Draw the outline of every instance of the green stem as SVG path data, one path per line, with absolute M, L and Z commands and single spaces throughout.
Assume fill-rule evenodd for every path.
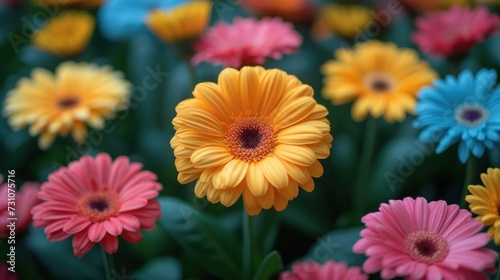
M 253 247 L 257 245 L 252 241 L 254 241 L 253 232 L 253 219 L 248 215 L 243 208 L 243 256 L 242 260 L 243 262 L 242 266 L 243 270 L 243 279 L 248 280 L 252 279 L 254 271 L 253 270 L 253 264 L 254 256 L 255 252 Z
M 109 280 L 115 280 L 114 273 L 113 275 L 114 267 L 114 261 L 113 256 L 112 254 L 108 254 L 104 249 L 104 248 L 101 243 L 101 250 L 103 258 L 104 265 L 105 267 L 106 279 Z
M 460 198 L 460 207 L 463 208 L 467 209 L 467 203 L 465 200 L 465 196 L 469 193 L 468 190 L 468 186 L 474 183 L 474 176 L 476 176 L 476 158 L 472 155 L 470 155 L 466 165 L 466 173 L 464 181 L 463 189 L 462 190 L 462 194 Z
M 360 218 L 364 214 L 365 198 L 366 191 L 369 184 L 369 177 L 371 162 L 373 156 L 376 138 L 377 124 L 377 120 L 373 118 L 368 118 L 366 123 L 362 153 L 360 158 L 358 170 L 356 179 L 354 187 L 353 202 L 356 218 Z

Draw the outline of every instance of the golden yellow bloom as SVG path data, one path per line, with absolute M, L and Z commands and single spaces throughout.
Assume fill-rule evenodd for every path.
M 473 213 L 478 215 L 477 219 L 483 222 L 484 226 L 490 226 L 487 232 L 490 237 L 494 240 L 495 244 L 500 244 L 500 218 L 499 214 L 500 202 L 500 168 L 488 168 L 487 173 L 481 174 L 481 179 L 484 185 L 485 186 L 477 185 L 469 185 L 468 189 L 472 195 L 466 195 L 465 200 L 469 203 L 469 207 Z
M 32 41 L 33 45 L 42 50 L 59 56 L 72 56 L 81 53 L 87 45 L 92 35 L 95 25 L 95 21 L 92 16 L 84 12 L 66 12 L 51 19 L 40 29 L 36 31 L 33 35 Z
M 55 75 L 45 69 L 37 68 L 32 71 L 31 78 L 21 78 L 15 88 L 10 91 L 5 101 L 3 113 L 9 119 L 9 123 L 15 131 L 30 125 L 30 134 L 34 136 L 40 134 L 39 143 L 40 148 L 47 149 L 52 143 L 57 135 L 64 136 L 71 132 L 74 139 L 80 143 L 86 139 L 86 124 L 98 129 L 104 127 L 104 119 L 114 117 L 116 111 L 126 108 L 129 99 L 131 85 L 123 77 L 121 72 L 112 71 L 111 67 L 84 63 L 64 62 L 56 69 Z
M 464 7 L 471 6 L 471 2 L 476 0 L 421 0 L 417 1 L 399 1 L 404 5 L 417 12 L 425 12 L 450 9 L 452 6 L 457 5 Z M 479 3 L 480 0 L 476 1 Z M 489 0 L 482 0 L 487 1 Z
M 90 8 L 94 8 L 98 7 L 102 4 L 103 0 L 33 0 L 35 3 L 41 6 L 65 7 L 71 7 Z
M 193 91 L 194 97 L 181 102 L 176 108 L 177 114 L 173 121 L 176 132 L 170 143 L 176 157 L 175 165 L 179 172 L 178 181 L 185 184 L 197 179 L 195 193 L 197 197 L 206 197 L 213 203 L 219 202 L 226 206 L 232 206 L 242 195 L 246 211 L 251 215 L 257 215 L 262 208 L 267 209 L 274 207 L 278 211 L 285 209 L 289 201 L 298 196 L 299 186 L 309 192 L 313 190 L 314 184 L 312 177 L 317 178 L 323 174 L 323 168 L 318 159 L 329 157 L 332 139 L 326 108 L 315 101 L 312 87 L 301 83 L 296 77 L 277 69 L 267 70 L 261 67 L 247 67 L 237 70 L 228 67 L 219 74 L 218 83 L 205 82 L 198 84 Z
M 343 5 L 327 4 L 322 7 L 319 13 L 318 18 L 313 28 L 313 33 L 318 37 L 324 37 L 327 35 L 334 35 L 336 34 L 346 39 L 353 39 L 358 33 L 363 31 L 369 23 L 373 20 L 373 16 L 370 14 L 370 10 L 362 6 L 354 5 Z
M 370 113 L 372 117 L 378 118 L 383 115 L 386 121 L 390 123 L 403 121 L 406 117 L 406 113 L 414 113 L 416 101 L 416 96 L 420 88 L 430 84 L 437 75 L 425 62 L 420 60 L 417 53 L 411 49 L 399 49 L 394 43 L 384 43 L 372 40 L 365 43 L 358 43 L 353 50 L 347 49 L 337 50 L 335 54 L 336 60 L 330 60 L 323 65 L 321 70 L 325 76 L 322 93 L 325 98 L 331 99 L 334 104 L 339 104 L 354 101 L 351 113 L 354 120 L 359 121 L 363 119 Z
M 149 28 L 160 38 L 167 42 L 172 43 L 191 40 L 197 38 L 205 29 L 208 24 L 212 7 L 212 3 L 207 1 L 194 1 L 179 6 L 171 10 L 166 11 L 156 10 L 152 11 L 146 22 Z

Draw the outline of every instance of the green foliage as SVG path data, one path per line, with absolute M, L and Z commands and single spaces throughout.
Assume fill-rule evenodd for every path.
M 241 268 L 241 258 L 242 252 L 241 247 L 235 236 L 230 232 L 225 229 L 212 217 L 202 212 L 195 209 L 183 201 L 175 198 L 160 198 L 161 208 L 163 214 L 160 219 L 160 223 L 165 229 L 176 241 L 192 258 L 208 272 L 223 279 L 239 279 Z

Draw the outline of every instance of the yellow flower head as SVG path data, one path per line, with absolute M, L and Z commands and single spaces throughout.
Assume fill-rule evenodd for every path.
M 200 36 L 203 32 L 208 24 L 212 7 L 212 3 L 208 1 L 194 1 L 179 6 L 171 10 L 166 11 L 158 10 L 152 11 L 146 22 L 149 28 L 160 38 L 169 43 L 174 43 L 192 40 Z
M 51 145 L 57 135 L 64 136 L 71 132 L 74 139 L 80 143 L 86 139 L 86 124 L 98 129 L 103 128 L 104 124 L 104 119 L 114 117 L 116 111 L 126 108 L 129 99 L 131 85 L 122 77 L 122 73 L 113 71 L 110 67 L 84 63 L 64 62 L 56 69 L 55 75 L 45 69 L 37 68 L 32 71 L 31 78 L 21 78 L 15 88 L 10 91 L 5 101 L 3 113 L 9 119 L 9 123 L 15 131 L 30 125 L 30 135 L 40 135 L 38 142 L 41 149 L 46 149 Z
M 102 4 L 103 0 L 33 0 L 35 3 L 41 6 L 68 7 L 93 8 L 99 7 Z
M 465 200 L 469 203 L 469 207 L 473 213 L 478 215 L 477 219 L 483 222 L 484 226 L 490 226 L 487 232 L 490 237 L 494 240 L 495 244 L 500 244 L 500 218 L 499 214 L 500 202 L 500 168 L 489 168 L 486 173 L 481 174 L 481 179 L 484 185 L 485 186 L 477 185 L 469 185 L 468 189 L 472 195 L 466 195 Z
M 92 16 L 84 12 L 66 12 L 51 19 L 40 29 L 33 34 L 32 41 L 33 45 L 42 50 L 63 57 L 76 55 L 82 52 L 87 45 L 92 35 L 95 25 L 95 21 Z
M 185 184 L 197 179 L 195 193 L 197 197 L 207 197 L 213 204 L 218 202 L 228 207 L 232 205 L 242 196 L 246 210 L 250 215 L 257 215 L 262 208 L 267 209 L 274 207 L 278 211 L 285 209 L 289 201 L 298 196 L 299 186 L 309 192 L 313 190 L 314 184 L 312 177 L 317 178 L 322 175 L 323 169 L 318 159 L 329 157 L 332 139 L 326 108 L 315 101 L 312 87 L 301 83 L 296 77 L 277 69 L 267 70 L 261 67 L 247 67 L 237 70 L 228 67 L 219 74 L 218 83 L 205 82 L 198 84 L 193 91 L 194 97 L 181 102 L 176 108 L 177 114 L 173 121 L 176 132 L 170 143 L 176 156 L 175 165 L 179 172 L 178 179 L 180 183 Z
M 343 6 L 332 4 L 327 4 L 321 8 L 317 21 L 313 29 L 313 33 L 318 35 L 319 37 L 323 37 L 322 33 L 329 34 L 336 34 L 346 39 L 353 39 L 358 33 L 363 31 L 369 23 L 373 20 L 373 16 L 370 14 L 370 10 L 362 6 L 354 5 L 343 5 Z
M 369 114 L 375 118 L 384 117 L 388 123 L 405 121 L 406 113 L 414 113 L 416 101 L 416 96 L 420 88 L 430 84 L 437 75 L 425 62 L 420 60 L 417 53 L 411 49 L 399 49 L 394 43 L 384 43 L 372 40 L 364 43 L 358 43 L 353 50 L 347 49 L 337 50 L 335 54 L 336 60 L 330 60 L 323 65 L 321 70 L 325 77 L 322 93 L 325 98 L 331 99 L 334 104 L 339 104 L 354 101 L 351 113 L 354 120 L 358 121 L 362 120 Z

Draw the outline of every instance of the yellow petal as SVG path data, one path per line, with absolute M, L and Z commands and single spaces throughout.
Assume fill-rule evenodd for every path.
M 264 195 L 267 191 L 269 183 L 268 182 L 265 177 L 263 172 L 260 167 L 259 164 L 255 163 L 249 163 L 246 178 L 246 183 L 251 194 L 256 197 Z
M 277 136 L 279 144 L 280 143 L 294 145 L 302 145 L 313 144 L 321 141 L 323 137 L 323 133 L 314 126 L 307 122 L 305 123 L 301 123 L 284 129 L 279 132 Z
M 238 185 L 245 177 L 247 173 L 247 169 L 249 165 L 248 162 L 243 161 L 238 159 L 233 159 L 223 166 L 221 177 L 222 175 L 222 184 L 226 187 L 232 188 Z
M 210 144 L 202 147 L 194 151 L 191 157 L 191 161 L 193 162 L 193 166 L 197 168 L 209 168 L 219 166 L 225 164 L 235 157 L 229 152 L 225 146 L 214 144 Z
M 254 112 L 258 110 L 260 95 L 259 77 L 253 67 L 244 67 L 240 70 L 239 79 L 239 94 L 233 98 L 238 102 L 242 112 L 250 111 L 254 111 Z
M 272 185 L 277 188 L 285 188 L 288 184 L 288 175 L 284 166 L 279 159 L 273 156 L 269 156 L 262 160 L 257 163 L 259 166 L 265 177 L 269 182 Z
M 313 164 L 316 160 L 316 155 L 312 149 L 304 146 L 298 146 L 290 145 L 280 144 L 275 147 L 275 155 L 281 159 L 302 166 L 309 166 Z

